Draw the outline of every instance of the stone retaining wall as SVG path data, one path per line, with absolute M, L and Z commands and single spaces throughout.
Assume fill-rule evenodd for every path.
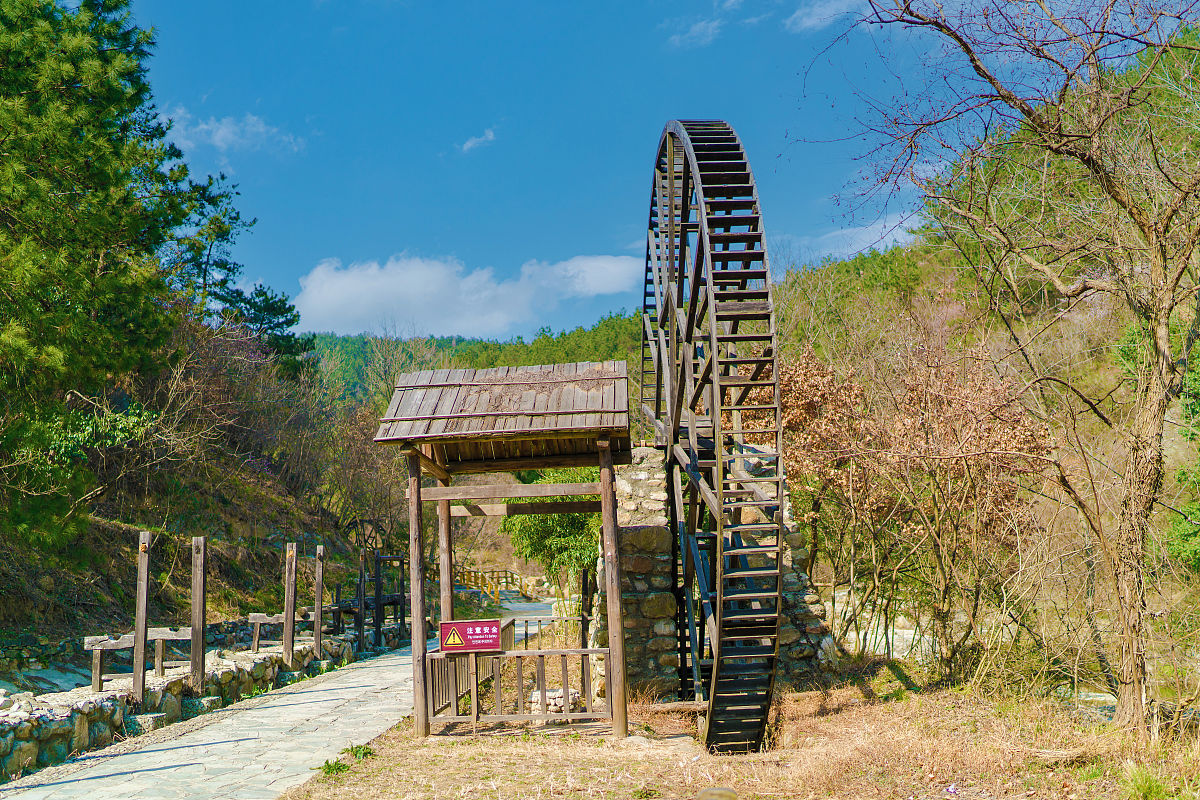
M 676 598 L 672 581 L 672 533 L 669 529 L 666 477 L 662 450 L 650 447 L 634 448 L 631 465 L 617 467 L 615 485 L 618 513 L 618 543 L 621 568 L 627 679 L 630 691 L 672 697 L 677 691 L 679 662 L 676 621 Z M 791 519 L 789 504 L 784 503 L 785 545 L 783 549 L 783 603 L 786 619 L 780 630 L 779 680 L 796 684 L 836 666 L 836 650 L 825 619 L 826 610 L 804 570 L 808 554 L 801 532 Z M 597 558 L 597 593 L 592 612 L 596 621 L 591 636 L 592 647 L 607 647 L 608 637 L 603 559 Z M 603 676 L 603 664 L 594 664 L 598 676 Z
M 356 659 L 353 634 L 323 637 L 321 658 L 317 658 L 312 641 L 295 646 L 291 665 L 286 664 L 279 644 L 262 648 L 259 653 L 218 648 L 206 652 L 206 672 L 203 693 L 199 695 L 190 687 L 188 667 L 168 668 L 163 678 L 147 674 L 145 698 L 139 706 L 132 701 L 132 678 L 110 680 L 105 691 L 96 694 L 88 686 L 65 692 L 33 696 L 27 693 L 0 697 L 0 783 L 13 776 L 65 761 L 71 755 L 107 746 L 116 738 L 124 738 L 212 710 L 250 695 L 278 687 Z M 408 641 L 402 630 L 394 625 L 384 629 L 384 649 L 394 649 Z

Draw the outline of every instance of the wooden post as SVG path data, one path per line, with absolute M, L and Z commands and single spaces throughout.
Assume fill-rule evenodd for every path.
M 285 588 L 283 631 L 283 657 L 288 669 L 293 669 L 295 632 L 296 590 L 296 562 L 297 546 L 295 542 L 286 544 L 285 563 Z
M 383 644 L 383 616 L 384 610 L 382 606 L 383 595 L 380 550 L 376 547 L 373 552 L 374 558 L 374 606 L 373 611 L 374 643 L 376 648 L 381 648 Z
M 154 670 L 156 677 L 163 677 L 165 674 L 165 660 L 166 640 L 158 638 L 155 642 Z
M 451 512 L 449 500 L 439 500 L 437 504 L 439 556 L 439 585 L 440 617 L 441 621 L 450 621 L 454 619 L 453 601 L 454 593 L 453 564 L 453 551 L 451 527 Z M 439 480 L 440 486 L 450 486 L 450 480 Z
M 101 649 L 94 649 L 92 652 L 92 691 L 99 692 L 103 690 L 103 672 L 105 661 L 105 651 Z
M 406 612 L 405 611 L 405 601 L 406 593 L 404 577 L 405 571 L 405 563 L 402 557 L 398 564 L 398 572 L 397 577 L 399 601 L 398 614 L 399 622 L 402 632 L 405 625 Z
M 317 545 L 315 556 L 315 601 L 313 623 L 314 651 L 316 660 L 323 660 L 323 594 L 324 590 L 323 583 L 323 578 L 325 558 L 324 545 Z
M 429 733 L 429 711 L 426 688 L 426 642 L 422 527 L 421 466 L 419 456 L 415 453 L 409 453 L 407 460 L 409 475 L 409 551 L 411 630 L 411 651 L 413 670 L 413 687 L 415 732 L 418 737 L 427 737 Z
M 598 443 L 600 466 L 600 490 L 603 537 L 604 564 L 608 629 L 608 647 L 611 654 L 611 674 L 607 676 L 611 682 L 610 698 L 614 735 L 620 739 L 628 735 L 624 631 L 621 607 L 621 591 L 620 568 L 617 534 L 613 460 L 609 440 L 601 439 Z
M 365 599 L 366 593 L 365 584 L 366 580 L 365 573 L 366 549 L 362 548 L 359 553 L 359 571 L 356 598 L 355 628 L 357 639 L 357 645 L 360 652 L 365 651 Z
M 342 612 L 341 605 L 341 594 L 342 588 L 340 583 L 335 586 L 334 601 L 335 606 L 333 616 L 334 633 L 339 634 L 344 633 Z
M 137 577 L 133 665 L 133 694 L 135 702 L 140 703 L 144 700 L 145 684 L 148 608 L 150 583 L 149 572 L 149 555 L 151 536 L 150 531 L 140 531 L 137 558 L 138 579 Z
M 206 641 L 205 636 L 206 614 L 206 536 L 192 538 L 191 637 L 190 664 L 190 677 L 192 685 L 197 694 L 203 695 L 205 671 L 205 653 Z

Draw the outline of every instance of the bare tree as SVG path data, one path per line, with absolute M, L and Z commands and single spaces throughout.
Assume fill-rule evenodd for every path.
M 1064 489 L 1078 505 L 1114 573 L 1119 614 L 1118 721 L 1139 726 L 1145 718 L 1146 642 L 1145 550 L 1151 519 L 1163 482 L 1162 438 L 1168 403 L 1179 394 L 1190 351 L 1200 333 L 1200 316 L 1187 306 L 1197 298 L 1197 246 L 1200 241 L 1200 167 L 1192 151 L 1200 130 L 1200 60 L 1184 29 L 1198 20 L 1197 2 L 1119 0 L 993 0 L 941 3 L 930 0 L 870 0 L 862 24 L 905 29 L 902 39 L 939 48 L 931 66 L 903 78 L 905 93 L 896 103 L 877 104 L 873 131 L 882 136 L 885 170 L 881 186 L 913 182 L 923 191 L 929 216 L 958 247 L 1006 291 L 1006 312 L 1020 318 L 1033 298 L 1051 294 L 1071 302 L 1099 295 L 1118 297 L 1142 329 L 1131 411 L 1126 419 L 1108 419 L 1078 386 L 1070 389 L 1125 437 L 1125 459 L 1116 532 L 1106 530 L 1094 501 L 1073 486 L 1067 471 L 1060 476 Z M 1182 317 L 1192 328 L 1183 339 L 1171 337 L 1171 325 Z

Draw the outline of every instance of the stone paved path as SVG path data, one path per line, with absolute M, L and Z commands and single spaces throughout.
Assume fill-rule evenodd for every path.
M 411 651 L 407 648 L 353 664 L 319 677 L 293 684 L 249 702 L 253 707 L 216 715 L 213 722 L 175 737 L 165 737 L 134 751 L 107 755 L 105 750 L 89 753 L 64 766 L 33 775 L 9 787 L 0 787 L 0 798 L 16 800 L 118 800 L 272 800 L 288 788 L 312 777 L 314 769 L 349 745 L 366 743 L 412 712 Z

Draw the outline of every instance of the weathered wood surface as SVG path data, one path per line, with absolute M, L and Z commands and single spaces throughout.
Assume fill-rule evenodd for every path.
M 489 471 L 591 464 L 598 437 L 613 438 L 616 457 L 623 462 L 628 459 L 629 437 L 627 373 L 623 360 L 519 367 L 502 367 L 488 370 L 454 369 L 430 370 L 402 375 L 375 437 L 377 442 L 399 444 L 418 455 L 425 471 L 446 482 L 452 474 L 468 474 Z M 528 461 L 535 461 L 540 467 L 529 467 Z
M 451 507 L 450 517 L 485 517 L 489 516 L 508 517 L 522 515 L 548 515 L 572 513 L 597 513 L 602 510 L 600 500 L 586 501 L 474 504 L 468 503 Z
M 601 485 L 597 482 L 581 482 L 583 483 L 474 485 L 425 487 L 421 491 L 422 501 L 522 498 L 537 498 L 584 495 L 599 495 Z M 590 459 L 595 463 L 595 454 Z
M 207 548 L 206 537 L 201 536 L 192 538 L 191 628 L 190 633 L 191 646 L 190 653 L 190 679 L 192 687 L 198 692 L 202 692 L 205 674 L 205 635 L 206 613 L 206 568 Z
M 149 553 L 151 542 L 151 535 L 149 531 L 142 531 L 139 536 L 137 560 L 137 577 L 135 623 L 133 635 L 133 698 L 138 703 L 144 701 L 148 612 L 150 584 L 149 567 Z

